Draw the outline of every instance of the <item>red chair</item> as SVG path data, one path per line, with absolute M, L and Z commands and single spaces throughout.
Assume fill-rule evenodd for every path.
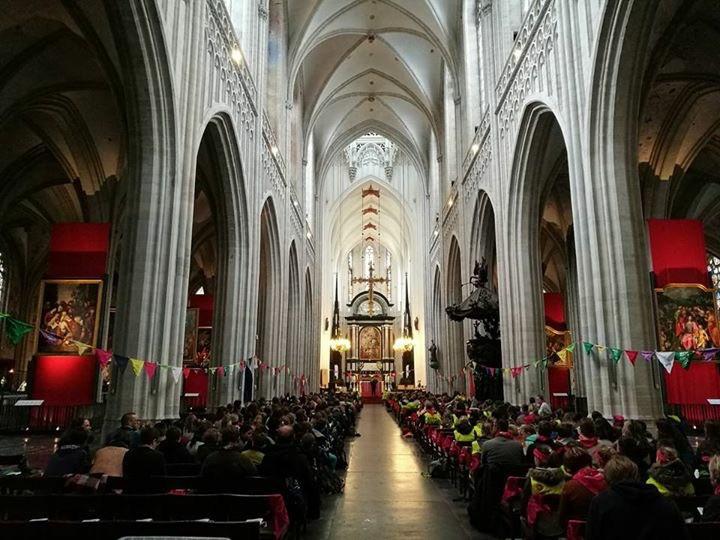
M 587 521 L 569 520 L 568 522 L 566 534 L 568 540 L 584 540 Z

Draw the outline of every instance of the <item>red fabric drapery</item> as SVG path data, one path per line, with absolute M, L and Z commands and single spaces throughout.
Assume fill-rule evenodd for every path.
M 563 297 L 561 293 L 554 293 L 546 292 L 543 296 L 544 300 L 545 324 L 559 331 L 567 330 L 565 317 Z
M 96 361 L 94 355 L 79 356 L 71 355 L 35 356 L 34 375 L 32 393 L 32 398 L 45 400 L 44 406 L 59 406 L 88 405 L 93 402 Z
M 209 381 L 208 373 L 202 370 L 192 369 L 187 377 L 184 381 L 184 394 L 191 393 L 197 393 L 198 397 L 191 397 L 185 398 L 188 406 L 193 407 L 205 407 L 207 404 Z
M 562 367 L 548 366 L 548 379 L 549 399 L 550 403 L 553 408 L 562 408 L 566 410 L 569 404 L 570 384 L 570 369 Z M 556 393 L 563 393 L 567 396 L 555 396 Z
M 60 223 L 52 226 L 46 278 L 101 278 L 106 272 L 107 259 L 109 247 L 110 223 Z
M 707 268 L 707 255 L 702 222 L 695 220 L 664 220 L 650 219 L 648 223 L 648 228 L 653 268 L 656 287 L 661 288 L 671 283 L 686 284 L 701 284 L 709 287 Z
M 211 295 L 190 295 L 188 302 L 188 307 L 193 308 L 199 308 L 199 313 L 198 326 L 203 327 L 211 327 L 212 323 L 214 304 L 214 297 Z

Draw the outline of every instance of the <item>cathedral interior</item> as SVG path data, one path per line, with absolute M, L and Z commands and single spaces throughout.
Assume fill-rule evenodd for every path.
M 520 405 L 541 394 L 554 408 L 650 421 L 671 414 L 695 427 L 720 417 L 720 8 L 716 0 L 0 0 L 0 429 L 10 432 L 64 430 L 75 416 L 88 417 L 107 435 L 127 410 L 151 421 L 177 420 L 192 411 L 325 392 L 355 395 L 370 407 L 395 392 L 424 392 Z M 384 440 L 387 418 L 363 419 L 365 430 Z M 361 475 L 373 460 L 360 458 L 349 470 Z M 471 534 L 463 523 L 453 537 Z

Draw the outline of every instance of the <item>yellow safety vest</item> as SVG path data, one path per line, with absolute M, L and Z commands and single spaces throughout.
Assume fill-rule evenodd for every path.
M 472 432 L 468 434 L 461 434 L 457 429 L 454 433 L 454 435 L 455 441 L 460 442 L 471 442 L 475 440 L 475 434 Z
M 442 421 L 440 414 L 436 412 L 431 414 L 426 412 L 424 415 L 424 420 L 426 425 L 440 425 Z

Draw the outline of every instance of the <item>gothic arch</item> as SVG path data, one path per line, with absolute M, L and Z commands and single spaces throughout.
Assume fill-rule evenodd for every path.
M 316 372 L 319 368 L 319 364 L 315 362 L 318 354 L 316 340 L 317 330 L 315 322 L 315 307 L 313 293 L 313 288 L 310 267 L 305 269 L 305 274 L 304 337 L 305 347 L 303 353 L 302 363 L 304 372 L 308 378 L 309 385 L 309 389 L 315 389 Z
M 457 376 L 458 383 L 452 386 L 453 390 L 463 391 L 464 381 L 458 374 L 465 363 L 464 336 L 463 323 L 451 321 L 443 312 L 443 317 L 447 326 L 447 343 L 448 359 L 445 373 L 447 377 Z M 454 235 L 451 239 L 447 262 L 446 305 L 459 303 L 463 298 L 462 283 L 463 269 L 461 259 L 461 252 L 457 238 Z
M 220 365 L 229 358 L 241 357 L 245 340 L 243 314 L 237 309 L 237 305 L 245 305 L 248 300 L 248 239 L 246 226 L 248 222 L 244 174 L 236 135 L 231 118 L 226 113 L 219 113 L 212 117 L 206 125 L 196 153 L 196 169 L 195 188 L 197 209 L 197 195 L 202 193 L 207 202 L 210 216 L 193 240 L 193 251 L 200 245 L 206 245 L 204 263 L 210 265 L 214 276 L 212 293 L 214 297 L 213 322 L 213 352 L 210 363 Z M 224 380 L 223 388 L 217 388 L 214 396 L 217 403 L 235 399 L 238 385 L 233 376 Z M 197 220 L 191 222 L 194 226 Z
M 300 349 L 300 325 L 302 317 L 300 302 L 300 279 L 298 265 L 298 259 L 295 241 L 293 240 L 290 247 L 289 254 L 289 269 L 287 294 L 288 298 L 286 340 L 285 363 L 290 366 L 293 371 L 299 371 L 304 374 L 305 370 L 302 360 L 302 352 Z M 285 378 L 284 373 L 280 379 L 285 379 L 284 388 L 286 392 L 292 392 L 291 381 L 290 377 Z
M 432 298 L 433 330 L 433 334 L 431 338 L 439 348 L 437 354 L 440 366 L 437 370 L 432 370 L 429 366 L 426 379 L 429 383 L 433 381 L 435 391 L 439 393 L 444 387 L 436 374 L 443 372 L 444 334 L 443 330 L 444 326 L 445 316 L 442 300 L 442 285 L 440 268 L 438 264 L 435 268 L 433 280 Z M 431 378 L 431 372 L 435 373 Z
M 272 361 L 280 357 L 280 341 L 278 333 L 281 323 L 281 267 L 280 239 L 275 208 L 272 197 L 268 197 L 263 206 L 260 216 L 260 232 L 258 300 L 257 323 L 257 344 L 256 355 L 262 361 Z M 261 373 L 262 387 L 258 383 L 258 391 L 261 396 L 269 397 L 271 389 L 266 377 Z
M 489 285 L 497 288 L 496 247 L 496 231 L 495 214 L 493 206 L 488 193 L 481 189 L 478 193 L 475 203 L 471 232 L 470 247 L 470 257 L 467 264 L 471 265 L 485 257 L 490 273 L 490 281 Z M 468 266 L 469 270 L 473 269 Z

